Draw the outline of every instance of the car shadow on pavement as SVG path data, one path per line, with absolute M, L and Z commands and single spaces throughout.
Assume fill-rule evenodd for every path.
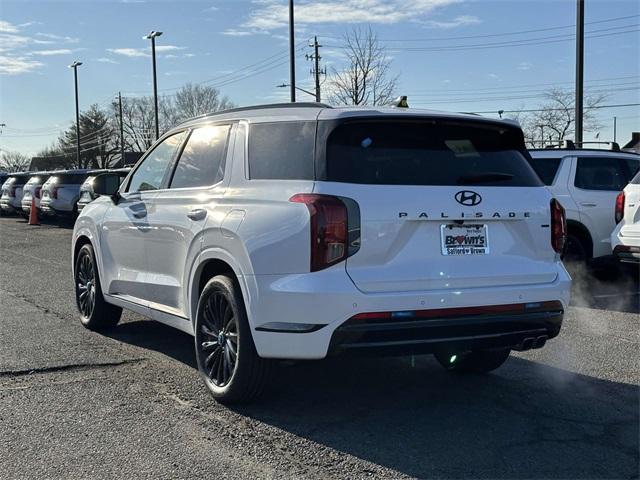
M 631 478 L 637 474 L 640 447 L 637 433 L 640 427 L 637 386 L 588 376 L 513 356 L 496 372 L 484 375 L 467 375 L 448 372 L 440 367 L 430 355 L 402 358 L 334 358 L 320 361 L 279 364 L 266 394 L 252 405 L 231 407 L 236 412 L 297 436 L 411 476 L 422 477 L 528 478 Z M 113 338 L 168 355 L 196 370 L 192 336 L 153 322 L 135 321 L 120 325 L 110 334 Z

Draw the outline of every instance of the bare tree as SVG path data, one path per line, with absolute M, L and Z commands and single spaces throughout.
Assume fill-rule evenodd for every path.
M 235 105 L 225 96 L 221 95 L 220 91 L 213 87 L 188 83 L 177 92 L 173 104 L 177 121 L 182 121 L 186 119 L 211 112 L 232 108 Z
M 393 99 L 397 85 L 398 75 L 393 76 L 390 74 L 391 60 L 387 54 L 385 47 L 380 44 L 376 34 L 369 27 L 365 29 L 355 28 L 344 35 L 345 51 L 347 59 L 347 64 L 343 71 L 333 69 L 333 77 L 329 82 L 329 87 L 332 92 L 330 98 L 333 103 L 348 105 L 382 105 L 387 104 Z
M 29 167 L 31 159 L 27 156 L 19 152 L 15 151 L 8 151 L 2 150 L 1 152 L 2 156 L 0 158 L 0 170 L 11 172 L 16 172 L 25 170 Z
M 544 93 L 545 102 L 539 111 L 526 115 L 519 115 L 525 135 L 525 141 L 532 146 L 539 146 L 543 143 L 558 143 L 573 136 L 575 125 L 575 109 L 574 92 L 557 88 L 553 88 Z M 584 101 L 584 111 L 583 122 L 585 131 L 594 131 L 602 127 L 595 115 L 595 109 L 607 99 L 605 94 L 590 94 L 586 93 Z

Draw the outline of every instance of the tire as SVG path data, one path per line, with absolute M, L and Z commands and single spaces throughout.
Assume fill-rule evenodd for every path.
M 438 352 L 434 354 L 438 362 L 447 370 L 474 373 L 484 373 L 492 371 L 500 367 L 506 361 L 510 354 L 510 349 L 480 350 L 457 354 L 454 352 Z
M 587 255 L 587 251 L 585 246 L 579 237 L 568 233 L 565 247 L 562 258 L 565 263 L 584 263 L 588 260 Z
M 260 395 L 268 380 L 272 365 L 270 360 L 259 358 L 252 337 L 240 288 L 235 280 L 225 275 L 218 275 L 207 282 L 199 298 L 195 326 L 195 347 L 198 369 L 205 384 L 214 398 L 221 403 L 246 403 Z
M 98 331 L 107 330 L 115 326 L 119 322 L 122 312 L 121 308 L 105 302 L 101 289 L 98 270 L 96 264 L 94 250 L 90 244 L 84 244 L 76 255 L 74 274 L 76 304 L 79 312 L 82 325 L 91 330 Z

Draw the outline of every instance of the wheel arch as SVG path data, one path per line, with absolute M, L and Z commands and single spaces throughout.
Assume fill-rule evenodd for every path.
M 587 260 L 593 259 L 593 241 L 590 233 L 586 226 L 580 222 L 575 220 L 567 220 L 567 234 L 573 235 L 579 239 L 585 249 L 587 256 Z
M 190 318 L 192 323 L 195 323 L 199 298 L 202 291 L 207 282 L 216 275 L 227 274 L 237 281 L 240 288 L 247 315 L 249 316 L 249 309 L 248 300 L 251 298 L 249 293 L 250 287 L 247 283 L 247 279 L 241 267 L 229 253 L 224 250 L 216 248 L 202 252 L 199 256 L 192 274 L 189 289 L 189 298 Z

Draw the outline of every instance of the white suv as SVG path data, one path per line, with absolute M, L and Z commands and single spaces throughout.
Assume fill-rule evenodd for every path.
M 615 219 L 617 225 L 611 236 L 611 241 L 614 256 L 620 261 L 624 263 L 631 263 L 640 264 L 640 171 L 616 198 Z
M 489 371 L 501 366 L 511 351 L 538 348 L 557 335 L 569 300 L 570 279 L 560 259 L 565 233 L 564 212 L 529 166 L 521 129 L 513 123 L 469 115 L 394 108 L 333 108 L 320 104 L 285 104 L 231 110 L 193 119 L 166 133 L 145 155 L 122 183 L 106 174 L 96 177 L 94 191 L 102 196 L 85 206 L 75 224 L 72 249 L 77 302 L 83 325 L 95 330 L 116 325 L 122 308 L 131 309 L 194 335 L 197 365 L 213 397 L 226 402 L 246 401 L 257 394 L 265 383 L 273 359 L 319 359 L 339 353 L 376 351 L 385 354 L 433 353 L 448 370 Z
M 568 233 L 565 260 L 578 262 L 604 258 L 611 255 L 611 234 L 615 226 L 614 213 L 616 195 L 624 188 L 640 166 L 640 156 L 630 153 L 593 149 L 562 148 L 558 149 L 530 150 L 531 164 L 553 195 L 566 209 Z

